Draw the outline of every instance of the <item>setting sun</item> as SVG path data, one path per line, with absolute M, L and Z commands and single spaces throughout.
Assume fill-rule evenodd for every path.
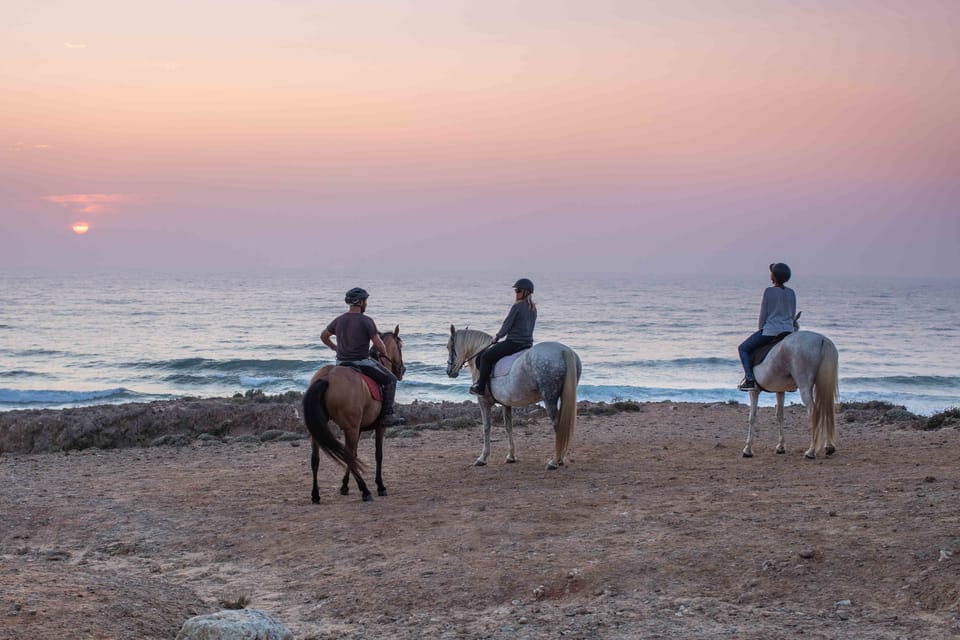
M 80 235 L 87 233 L 90 228 L 89 222 L 81 221 L 76 221 L 71 227 L 74 233 Z

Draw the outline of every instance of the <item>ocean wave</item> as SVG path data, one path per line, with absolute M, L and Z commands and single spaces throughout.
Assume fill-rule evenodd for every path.
M 0 371 L 0 378 L 15 378 L 38 377 L 42 377 L 43 374 L 31 371 L 25 370 L 11 370 L 9 371 Z
M 932 388 L 946 390 L 957 390 L 960 386 L 960 377 L 954 376 L 907 376 L 902 375 L 898 376 L 860 377 L 841 378 L 840 385 L 850 385 L 858 387 L 881 386 L 886 388 L 903 387 Z
M 315 370 L 327 363 L 317 361 L 294 359 L 228 359 L 222 360 L 203 358 L 183 358 L 171 360 L 146 362 L 130 362 L 119 364 L 123 368 L 168 370 L 181 372 L 202 371 L 225 372 L 296 372 L 310 370 Z
M 39 406 L 46 407 L 87 404 L 94 403 L 109 403 L 130 402 L 150 398 L 150 396 L 134 392 L 122 387 L 90 391 L 47 390 L 24 390 L 0 388 L 0 407 L 8 407 L 15 406 L 20 407 Z M 169 396 L 155 396 L 159 397 L 171 397 Z

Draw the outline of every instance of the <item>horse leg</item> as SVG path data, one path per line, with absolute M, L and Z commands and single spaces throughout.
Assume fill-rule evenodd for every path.
M 505 405 L 503 406 L 505 429 L 507 434 L 509 446 L 509 451 L 506 460 L 507 463 L 516 463 L 514 440 L 512 430 L 513 426 L 512 409 L 511 407 Z
M 551 400 L 544 398 L 544 403 L 549 419 L 550 419 L 556 435 L 557 423 L 559 416 L 558 402 L 559 398 Z M 546 470 L 555 470 L 564 465 L 562 454 L 556 461 L 551 458 L 546 465 Z
M 483 446 L 480 455 L 475 462 L 475 466 L 485 466 L 490 452 L 491 410 L 494 403 L 484 397 L 477 399 L 480 406 L 482 424 Z
M 376 478 L 377 492 L 378 496 L 387 496 L 387 490 L 383 482 L 382 476 L 383 445 L 385 430 L 383 426 L 378 426 L 375 433 L 376 439 L 375 453 L 376 463 Z
M 311 437 L 311 442 L 312 452 L 311 457 L 312 479 L 312 488 L 311 499 L 314 504 L 320 503 L 320 497 L 317 478 L 319 463 L 319 444 Z
M 743 458 L 749 458 L 753 457 L 752 448 L 753 435 L 756 425 L 758 409 L 758 401 L 760 389 L 753 389 L 749 391 L 750 401 L 750 407 L 748 423 L 748 434 L 747 441 L 742 453 Z
M 776 415 L 779 429 L 778 442 L 775 452 L 777 454 L 785 454 L 784 437 L 784 392 L 777 392 L 776 397 Z
M 358 449 L 360 432 L 358 425 L 356 429 L 344 430 L 345 444 L 353 454 L 354 461 L 358 460 Z M 354 463 L 351 468 L 348 468 L 347 475 L 352 472 L 363 501 L 372 501 L 372 495 L 359 471 Z M 345 490 L 341 488 L 341 494 Z M 344 486 L 347 486 L 345 481 Z
M 801 395 L 801 400 L 807 411 L 808 418 L 811 424 L 810 430 L 811 432 L 811 439 L 809 448 L 804 452 L 804 457 L 808 459 L 815 459 L 817 446 L 816 431 L 816 426 L 813 420 L 813 405 L 812 388 L 807 386 L 800 386 L 799 390 Z

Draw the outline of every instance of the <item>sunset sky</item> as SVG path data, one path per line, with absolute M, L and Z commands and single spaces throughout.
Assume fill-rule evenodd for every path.
M 657 273 L 751 273 L 776 259 L 811 274 L 960 276 L 960 2 L 953 0 L 766 0 L 588 1 L 186 0 L 0 0 L 0 268 L 273 267 L 363 263 L 375 269 L 505 267 L 535 274 L 547 269 Z M 90 230 L 80 235 L 71 228 L 81 220 Z

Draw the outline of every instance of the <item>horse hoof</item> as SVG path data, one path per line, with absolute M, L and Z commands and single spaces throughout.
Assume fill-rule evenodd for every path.
M 506 463 L 511 464 L 516 463 L 516 459 L 514 458 L 507 458 L 506 461 Z
M 804 456 L 807 459 L 813 460 L 816 459 L 816 454 L 810 453 L 805 453 Z
M 371 502 L 373 499 L 372 495 L 369 493 L 362 495 L 362 501 L 367 502 Z
M 475 461 L 474 466 L 483 467 L 481 466 L 486 466 L 487 462 L 481 459 L 479 459 Z
M 835 453 L 836 449 L 832 446 L 828 446 L 827 448 L 826 446 L 825 453 L 827 457 L 831 456 Z
M 753 456 L 752 452 L 748 451 L 743 451 L 742 453 L 742 457 L 745 458 L 752 458 Z
M 546 465 L 546 470 L 556 470 L 558 469 L 558 465 L 552 462 L 551 462 Z
M 316 497 L 312 497 L 311 500 L 313 504 L 318 504 L 320 503 L 320 499 L 317 495 Z
M 341 488 L 339 492 L 340 492 L 340 494 L 345 496 L 348 495 L 349 495 L 349 489 L 347 488 Z
M 780 447 L 782 448 L 777 448 L 775 451 L 776 454 L 785 454 L 785 448 Z
M 378 489 L 377 494 L 379 496 L 385 496 L 387 495 L 387 491 L 384 487 L 383 489 Z

